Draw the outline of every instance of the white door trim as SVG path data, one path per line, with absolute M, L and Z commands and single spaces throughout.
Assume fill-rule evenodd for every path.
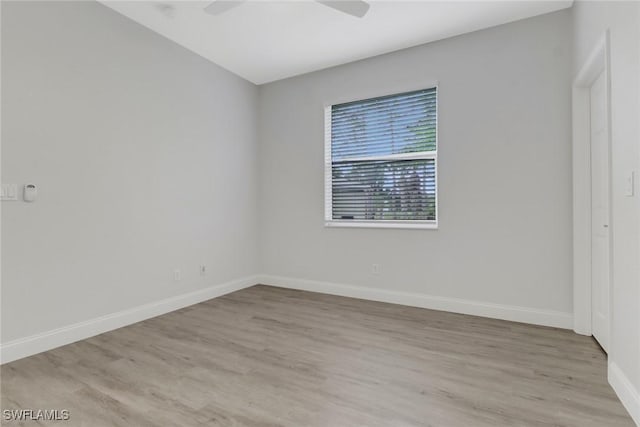
M 605 77 L 609 149 L 611 162 L 611 118 L 609 48 L 609 31 L 607 30 L 599 40 L 574 80 L 572 89 L 573 133 L 572 149 L 573 155 L 573 238 L 574 332 L 588 336 L 592 334 L 591 243 L 591 171 L 590 114 L 590 87 L 598 76 L 604 72 Z M 613 288 L 613 280 L 610 276 L 610 293 Z M 610 237 L 610 261 L 613 253 Z M 611 303 L 613 299 L 610 294 L 610 316 L 612 316 Z M 610 223 L 610 236 L 614 233 Z M 611 199 L 609 206 L 611 215 Z

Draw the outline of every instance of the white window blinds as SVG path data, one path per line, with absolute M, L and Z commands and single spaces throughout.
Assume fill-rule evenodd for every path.
M 437 131 L 437 88 L 431 88 L 422 90 L 329 106 L 325 113 L 325 218 L 328 226 L 338 222 L 343 225 L 390 224 L 435 224 L 437 219 L 436 201 Z

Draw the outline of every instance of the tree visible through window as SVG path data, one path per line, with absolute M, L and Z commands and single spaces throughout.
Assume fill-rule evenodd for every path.
M 377 222 L 436 222 L 437 88 L 423 90 L 335 105 L 327 108 L 326 182 L 327 202 L 326 221 Z

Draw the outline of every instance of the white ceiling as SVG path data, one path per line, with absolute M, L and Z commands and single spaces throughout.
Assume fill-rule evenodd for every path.
M 339 12 L 311 0 L 285 1 L 252 0 L 216 17 L 202 12 L 209 1 L 124 1 L 102 0 L 103 4 L 113 9 L 240 76 L 256 84 L 261 84 L 437 40 L 570 7 L 573 0 L 552 1 L 372 1 L 368 14 L 363 18 L 356 18 Z

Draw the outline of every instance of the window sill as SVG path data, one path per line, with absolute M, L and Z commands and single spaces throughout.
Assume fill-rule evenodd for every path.
M 436 230 L 438 229 L 438 225 L 436 221 L 362 221 L 337 221 L 325 221 L 325 227 L 334 228 L 381 228 L 404 229 L 431 229 Z

